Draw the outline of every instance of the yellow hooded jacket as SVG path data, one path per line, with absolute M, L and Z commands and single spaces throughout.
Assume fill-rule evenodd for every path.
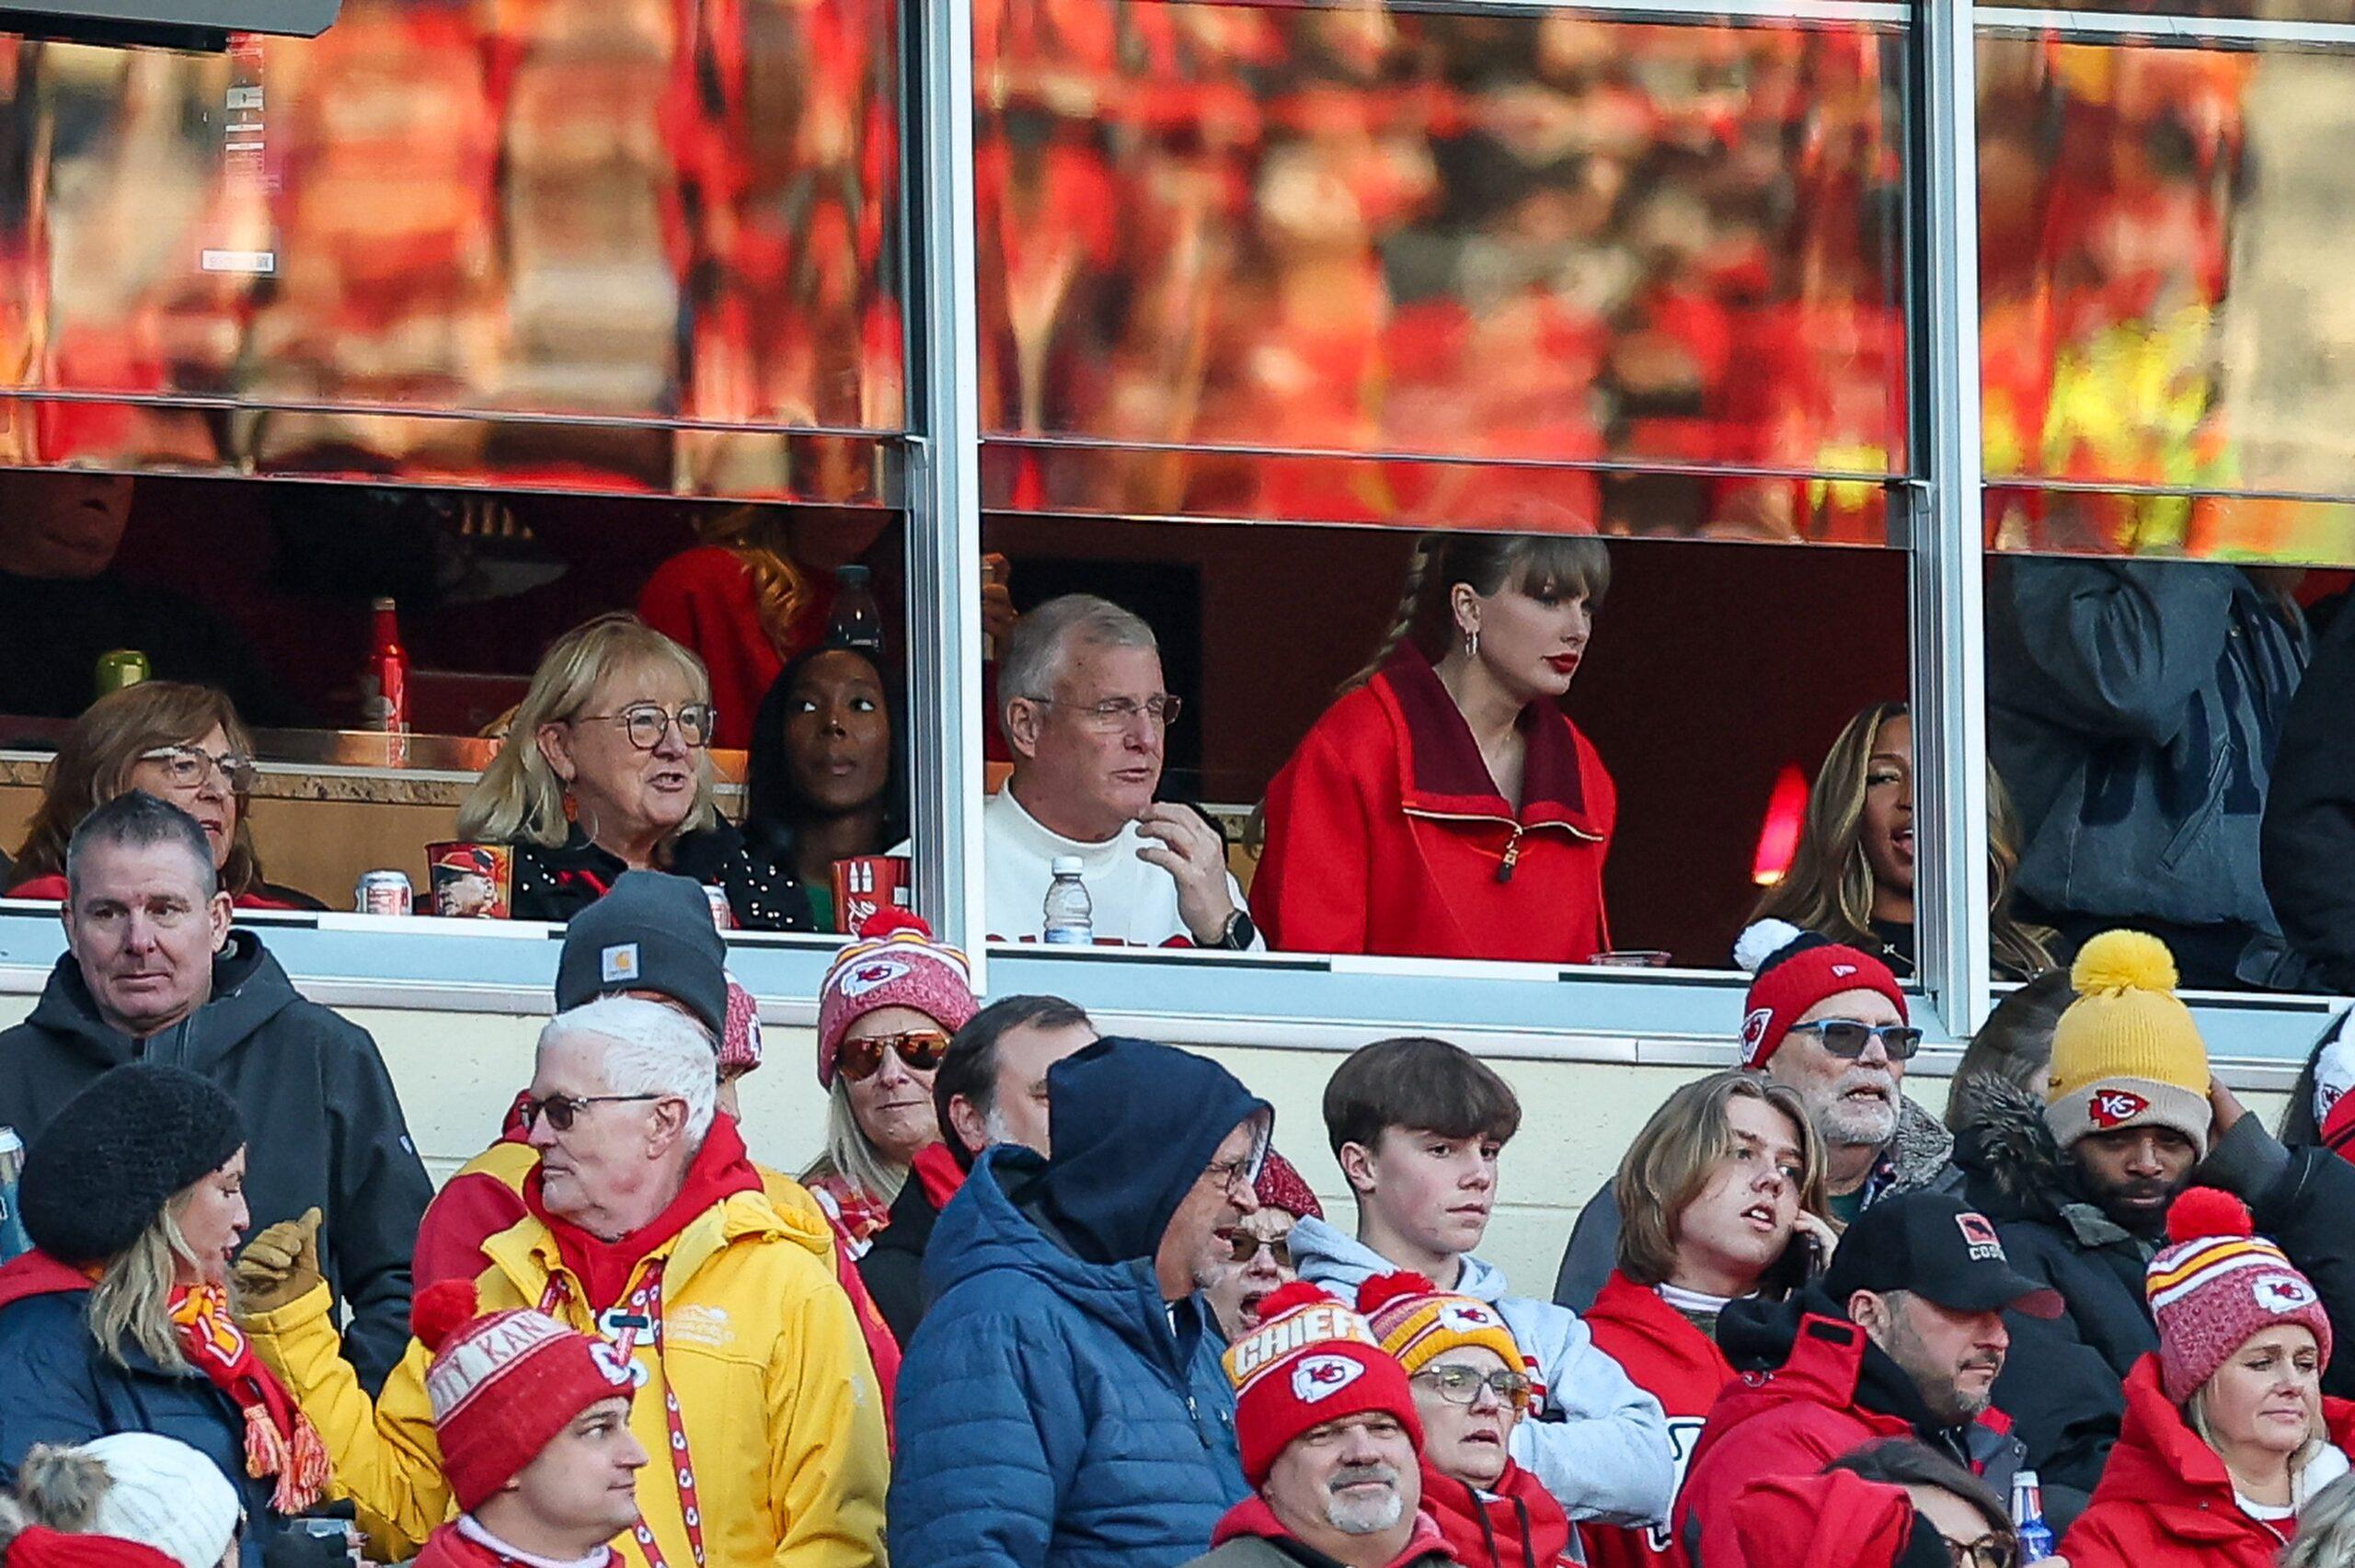
M 666 1255 L 662 1352 L 641 1339 L 634 1355 L 649 1378 L 632 1403 L 631 1428 L 652 1459 L 638 1474 L 638 1504 L 672 1568 L 694 1563 L 670 1453 L 664 1391 L 676 1390 L 697 1484 L 709 1568 L 883 1568 L 888 1456 L 881 1401 L 853 1310 L 827 1265 L 832 1238 L 822 1222 L 777 1209 L 763 1192 L 731 1194 L 639 1261 L 631 1288 L 651 1259 Z M 343 1356 L 324 1285 L 280 1309 L 242 1318 L 258 1349 L 322 1434 L 333 1460 L 332 1495 L 353 1500 L 380 1561 L 404 1561 L 453 1513 L 424 1381 L 431 1353 L 414 1340 L 373 1407 Z M 564 1273 L 569 1289 L 557 1315 L 581 1333 L 598 1332 L 546 1225 L 530 1216 L 484 1244 L 491 1264 L 477 1282 L 483 1311 L 539 1306 L 552 1276 Z M 613 1543 L 621 1564 L 646 1568 L 646 1557 L 626 1532 Z

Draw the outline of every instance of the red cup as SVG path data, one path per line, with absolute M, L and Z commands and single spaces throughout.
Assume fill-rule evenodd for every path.
M 510 845 L 464 841 L 450 841 L 427 845 L 433 913 L 447 918 L 508 919 L 511 917 L 512 851 Z
M 883 908 L 906 907 L 909 901 L 909 861 L 902 856 L 872 855 L 846 858 L 834 862 L 832 870 L 835 928 L 838 932 L 854 934 L 864 921 Z

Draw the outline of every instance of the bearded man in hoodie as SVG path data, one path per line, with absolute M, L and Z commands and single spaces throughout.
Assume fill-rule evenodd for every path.
M 231 929 L 231 898 L 221 888 L 202 828 L 180 808 L 134 790 L 97 807 L 75 830 L 67 851 L 68 895 L 60 910 L 68 944 L 27 1022 L 0 1033 L 0 1119 L 29 1141 L 81 1090 L 115 1066 L 141 1060 L 181 1067 L 212 1080 L 236 1104 L 246 1125 L 260 1130 L 249 1155 L 245 1195 L 257 1228 L 319 1210 L 320 1266 L 334 1303 L 351 1316 L 343 1348 L 367 1389 L 379 1387 L 408 1345 L 411 1250 L 431 1191 L 378 1048 L 368 1033 L 299 994 L 254 932 Z

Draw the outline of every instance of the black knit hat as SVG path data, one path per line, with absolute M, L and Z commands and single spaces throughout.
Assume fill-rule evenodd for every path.
M 728 1005 L 725 949 L 703 887 L 688 877 L 652 871 L 626 871 L 602 898 L 572 918 L 565 933 L 555 988 L 557 1011 L 568 1011 L 610 994 L 649 990 L 678 1001 L 705 1024 L 716 1043 L 724 1036 Z
M 236 1103 L 208 1079 L 180 1068 L 131 1063 L 105 1073 L 68 1101 L 31 1141 L 20 1179 L 19 1204 L 25 1227 L 34 1244 L 61 1262 L 82 1265 L 109 1260 L 126 1251 L 174 1196 L 226 1163 L 246 1141 Z

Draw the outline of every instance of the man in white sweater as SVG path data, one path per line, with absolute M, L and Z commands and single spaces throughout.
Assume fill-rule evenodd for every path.
M 1097 943 L 1258 950 L 1265 945 L 1244 910 L 1242 890 L 1227 869 L 1223 837 L 1198 811 L 1154 800 L 1163 767 L 1166 734 L 1179 704 L 1166 690 L 1156 639 L 1143 619 L 1101 598 L 1075 593 L 1052 600 L 1022 616 L 1009 638 L 999 667 L 1000 723 L 1016 759 L 1010 781 L 983 810 L 988 935 L 1000 940 L 1038 941 L 1054 859 L 1075 858 L 1093 907 L 1094 934 Z

